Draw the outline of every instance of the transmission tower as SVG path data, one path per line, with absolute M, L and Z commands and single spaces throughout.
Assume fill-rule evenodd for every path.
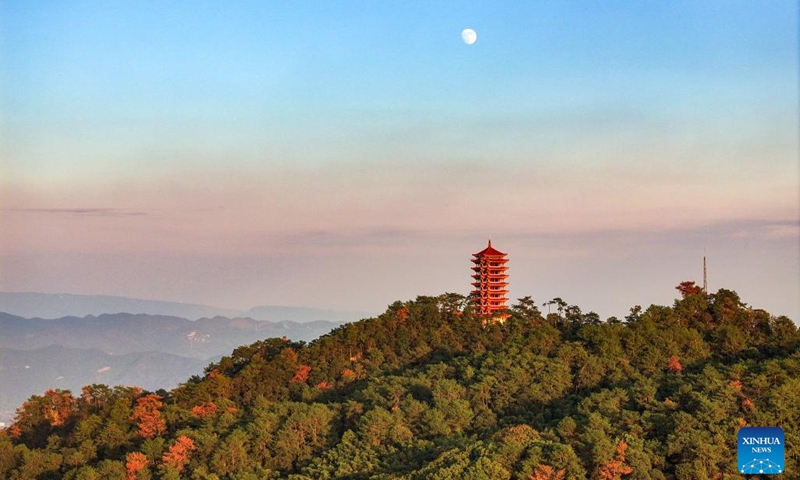
M 708 294 L 707 283 L 707 266 L 705 253 L 704 252 L 703 263 L 703 291 L 706 296 Z

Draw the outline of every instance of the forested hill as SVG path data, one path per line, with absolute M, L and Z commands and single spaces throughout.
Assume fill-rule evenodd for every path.
M 680 298 L 671 306 L 634 307 L 626 318 L 604 321 L 556 298 L 551 314 L 544 315 L 529 298 L 519 299 L 506 324 L 484 324 L 461 295 L 448 294 L 392 304 L 381 316 L 343 326 L 309 344 L 270 339 L 239 348 L 171 392 L 91 385 L 79 392 L 49 391 L 26 401 L 12 426 L 0 435 L 0 478 L 131 479 L 353 479 L 370 478 L 437 479 L 680 479 L 745 478 L 736 474 L 736 432 L 744 425 L 780 426 L 786 431 L 786 475 L 800 473 L 800 363 L 798 327 L 789 319 L 746 306 L 734 291 L 722 290 L 709 296 L 689 282 L 679 285 Z

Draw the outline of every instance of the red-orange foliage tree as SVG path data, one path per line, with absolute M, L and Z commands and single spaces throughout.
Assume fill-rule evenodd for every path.
M 205 402 L 200 405 L 194 406 L 192 409 L 192 414 L 200 418 L 204 418 L 210 415 L 216 414 L 219 410 L 218 406 L 212 402 Z
M 294 375 L 291 380 L 291 382 L 297 382 L 301 383 L 307 381 L 309 374 L 312 369 L 313 368 L 307 365 L 302 364 L 297 367 Z
M 148 461 L 147 457 L 143 453 L 137 452 L 132 452 L 126 455 L 126 480 L 136 480 L 137 473 L 147 467 Z
M 563 480 L 565 477 L 565 470 L 556 470 L 548 465 L 540 464 L 536 468 L 533 474 L 528 476 L 529 480 Z
M 681 365 L 679 358 L 675 355 L 671 355 L 668 361 L 668 369 L 671 373 L 675 373 L 679 372 L 683 370 L 682 363 Z
M 76 404 L 76 400 L 72 396 L 69 391 L 61 391 L 47 390 L 44 396 L 48 407 L 43 413 L 52 426 L 60 426 L 64 424 L 72 412 Z
M 410 313 L 410 309 L 408 307 L 404 306 L 396 311 L 396 315 L 399 320 L 401 324 L 405 324 L 405 323 L 408 318 Z
M 180 436 L 162 457 L 162 460 L 165 465 L 174 469 L 180 472 L 188 462 L 190 454 L 195 450 L 195 444 L 191 438 L 184 436 Z
M 131 418 L 136 424 L 140 435 L 144 438 L 151 438 L 161 435 L 166 432 L 166 425 L 165 421 L 161 416 L 161 411 L 162 403 L 159 396 L 155 394 L 150 394 L 137 399 Z
M 681 294 L 683 298 L 685 298 L 690 295 L 695 295 L 703 293 L 702 287 L 696 285 L 694 281 L 684 281 L 675 287 Z
M 626 464 L 625 463 L 625 452 L 628 446 L 625 441 L 620 441 L 616 449 L 615 457 L 603 465 L 598 468 L 595 478 L 599 480 L 621 480 L 623 475 L 627 475 L 633 472 L 633 468 Z

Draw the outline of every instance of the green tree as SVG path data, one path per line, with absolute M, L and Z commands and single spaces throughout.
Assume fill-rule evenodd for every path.
M 218 449 L 214 452 L 211 463 L 212 471 L 221 475 L 230 475 L 234 473 L 248 471 L 252 470 L 252 466 L 249 462 L 248 455 L 248 436 L 242 429 L 235 429 L 222 443 Z

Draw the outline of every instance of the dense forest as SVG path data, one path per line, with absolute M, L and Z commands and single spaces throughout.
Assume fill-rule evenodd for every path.
M 81 392 L 51 391 L 30 398 L 18 411 L 12 426 L 0 433 L 0 478 L 89 480 L 96 479 L 396 479 L 737 479 L 736 432 L 743 425 L 780 425 L 786 433 L 786 472 L 800 472 L 800 390 L 800 335 L 793 321 L 746 305 L 733 290 L 706 294 L 692 282 L 683 282 L 673 306 L 633 307 L 627 317 L 604 320 L 558 298 L 538 306 L 528 297 L 517 300 L 506 323 L 494 323 L 473 314 L 469 299 L 455 293 L 394 303 L 382 315 L 343 326 L 308 344 L 272 338 L 239 348 L 171 391 L 148 392 L 136 387 L 85 386 Z

